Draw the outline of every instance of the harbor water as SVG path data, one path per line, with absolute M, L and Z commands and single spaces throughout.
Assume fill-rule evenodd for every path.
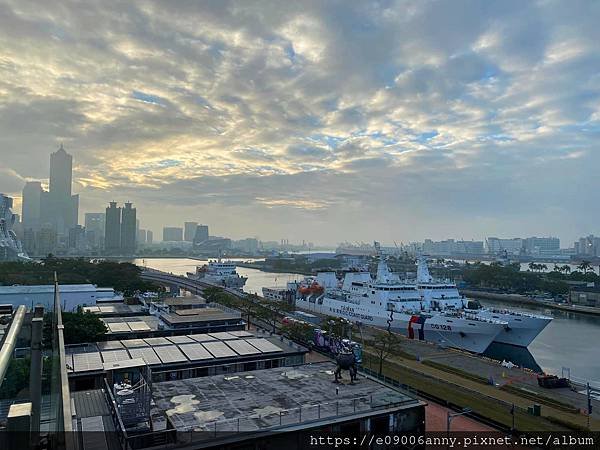
M 514 304 L 480 299 L 479 301 L 485 306 L 529 312 L 552 316 L 554 319 L 526 349 L 494 343 L 488 350 L 487 355 L 496 359 L 505 359 L 519 365 L 559 375 L 569 372 L 572 379 L 583 380 L 600 380 L 600 317 L 555 310 L 541 306 L 518 306 Z M 284 287 L 288 281 L 303 279 L 304 275 L 291 273 L 273 273 L 238 266 L 238 273 L 249 278 L 243 291 L 262 295 L 262 287 Z M 196 266 L 205 264 L 208 262 L 186 258 L 150 258 L 148 259 L 134 259 L 133 263 L 180 275 L 195 271 Z

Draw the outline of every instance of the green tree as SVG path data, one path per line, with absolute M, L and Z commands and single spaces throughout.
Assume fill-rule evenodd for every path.
M 584 274 L 587 274 L 589 270 L 593 272 L 593 267 L 592 267 L 590 262 L 584 260 L 579 264 L 578 269 L 584 272 Z
M 395 347 L 398 347 L 400 344 L 400 340 L 399 336 L 393 333 L 385 332 L 387 333 L 378 333 L 371 342 L 370 344 L 375 350 L 378 362 L 378 372 L 381 376 L 383 372 L 383 365 L 390 355 Z
M 20 359 L 12 359 L 9 364 L 5 377 L 0 387 L 0 399 L 14 399 L 18 397 L 21 392 L 29 387 L 30 362 L 30 358 L 24 358 Z
M 74 344 L 95 342 L 101 339 L 108 330 L 103 321 L 98 317 L 88 312 L 83 312 L 79 311 L 74 313 L 68 312 L 63 312 L 62 316 L 64 328 L 64 334 L 65 344 Z

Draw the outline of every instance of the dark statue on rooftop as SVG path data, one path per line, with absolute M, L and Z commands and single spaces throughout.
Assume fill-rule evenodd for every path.
M 356 357 L 354 353 L 351 349 L 344 347 L 337 355 L 335 358 L 337 365 L 336 369 L 334 373 L 335 377 L 335 383 L 339 383 L 342 378 L 341 371 L 345 370 L 349 371 L 350 375 L 350 384 L 354 384 L 357 379 L 357 368 Z

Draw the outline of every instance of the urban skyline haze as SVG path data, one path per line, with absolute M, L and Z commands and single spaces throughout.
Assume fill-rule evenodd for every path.
M 14 211 L 21 211 L 21 193 L 26 181 L 48 181 L 49 157 L 62 143 L 73 158 L 73 193 L 79 194 L 79 224 L 88 212 L 103 212 L 109 201 L 133 202 L 145 227 L 159 237 L 164 226 L 183 227 L 186 220 L 209 224 L 213 234 L 238 238 L 257 236 L 264 240 L 295 239 L 333 245 L 342 241 L 420 241 L 424 239 L 559 236 L 564 247 L 591 233 L 600 234 L 597 204 L 600 126 L 599 2 L 324 2 L 250 2 L 180 3 L 176 9 L 159 2 L 78 4 L 2 1 L 4 13 L 0 17 L 1 62 L 0 67 L 0 191 L 15 199 Z

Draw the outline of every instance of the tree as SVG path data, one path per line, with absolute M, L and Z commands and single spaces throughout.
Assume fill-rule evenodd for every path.
M 533 272 L 536 271 L 537 265 L 537 264 L 532 261 L 533 262 L 530 262 L 528 266 L 529 270 Z
M 9 364 L 5 377 L 0 387 L 0 399 L 14 399 L 25 389 L 29 386 L 30 362 L 30 358 L 23 358 L 21 359 L 12 359 Z
M 584 272 L 584 274 L 587 274 L 589 270 L 593 272 L 593 267 L 592 267 L 590 262 L 584 260 L 579 264 L 578 269 Z
M 371 346 L 375 349 L 378 361 L 378 374 L 382 376 L 383 370 L 383 364 L 391 354 L 394 348 L 400 344 L 400 339 L 398 335 L 390 332 L 384 333 L 378 333 L 371 342 Z
M 74 313 L 68 312 L 63 312 L 62 316 L 64 328 L 64 334 L 65 344 L 74 344 L 95 342 L 101 339 L 108 330 L 103 321 L 92 313 L 79 311 Z
M 567 274 L 571 272 L 571 268 L 570 266 L 565 264 L 565 265 L 562 266 L 562 269 L 565 274 Z

